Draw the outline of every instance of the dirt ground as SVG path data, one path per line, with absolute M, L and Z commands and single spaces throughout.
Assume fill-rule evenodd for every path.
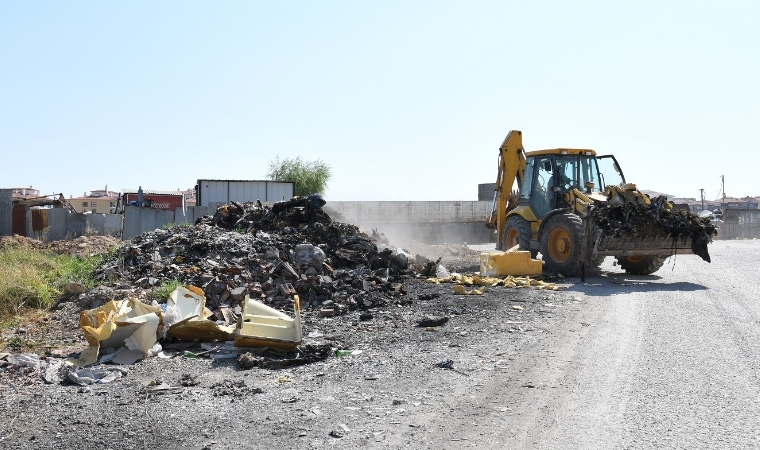
M 463 387 L 477 389 L 478 377 L 509 363 L 510 359 L 551 326 L 552 320 L 577 303 L 569 292 L 497 287 L 486 289 L 485 295 L 454 295 L 451 284 L 435 284 L 417 278 L 405 281 L 407 303 L 369 311 L 372 317 L 361 321 L 359 310 L 334 318 L 321 318 L 307 312 L 303 318 L 305 343 L 328 344 L 334 349 L 356 351 L 349 356 L 330 356 L 325 361 L 284 369 L 241 369 L 235 359 L 186 358 L 181 350 L 202 351 L 199 342 L 166 350 L 181 355 L 170 359 L 150 358 L 129 366 L 122 380 L 95 385 L 45 384 L 37 370 L 0 370 L 0 448 L 192 448 L 215 449 L 258 448 L 425 448 L 425 437 L 432 433 L 447 433 L 455 443 L 457 430 L 447 426 L 446 416 L 456 413 L 456 401 L 448 396 Z M 44 358 L 50 361 L 78 353 L 85 345 L 77 324 L 75 310 L 58 310 L 25 325 L 16 338 L 37 340 Z M 442 257 L 448 269 L 467 272 L 479 267 L 479 252 L 463 246 L 428 246 L 404 247 L 432 258 Z M 432 328 L 416 326 L 421 318 L 432 315 L 450 319 L 444 325 Z

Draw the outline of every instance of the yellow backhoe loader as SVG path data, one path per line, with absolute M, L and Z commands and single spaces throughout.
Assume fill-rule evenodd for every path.
M 594 150 L 562 148 L 524 152 L 521 131 L 511 130 L 501 145 L 499 153 L 499 165 L 492 212 L 487 226 L 496 230 L 497 249 L 506 250 L 518 245 L 520 250 L 529 250 L 534 259 L 540 250 L 544 264 L 544 272 L 573 277 L 583 275 L 586 267 L 598 266 L 606 256 L 614 256 L 621 268 L 630 273 L 646 275 L 657 271 L 671 254 L 694 254 L 694 244 L 687 239 L 678 238 L 659 227 L 640 227 L 624 233 L 610 231 L 601 226 L 598 215 L 610 201 L 625 202 L 641 202 L 643 206 L 650 207 L 652 200 L 635 190 L 635 185 L 627 184 L 619 165 L 613 155 L 598 156 Z M 709 261 L 705 243 L 711 240 L 712 230 L 705 231 L 703 258 Z M 673 204 L 653 205 L 671 211 Z

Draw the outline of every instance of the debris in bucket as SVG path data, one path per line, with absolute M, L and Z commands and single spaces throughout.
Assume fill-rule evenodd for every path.
M 633 184 L 619 186 L 609 186 L 606 190 L 608 200 L 606 206 L 594 208 L 591 213 L 593 220 L 606 236 L 622 237 L 626 236 L 639 237 L 659 236 L 664 233 L 675 241 L 680 240 L 684 241 L 691 240 L 691 248 L 693 252 L 709 263 L 710 259 L 707 246 L 717 234 L 717 229 L 711 221 L 687 210 L 675 209 L 666 196 L 651 198 L 639 192 Z

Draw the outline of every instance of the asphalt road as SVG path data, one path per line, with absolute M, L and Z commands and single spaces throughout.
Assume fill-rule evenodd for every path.
M 601 269 L 567 289 L 578 303 L 563 320 L 555 320 L 552 328 L 517 352 L 511 359 L 509 369 L 479 381 L 481 385 L 458 406 L 470 423 L 451 425 L 461 433 L 457 446 L 500 446 L 504 448 L 543 449 L 634 449 L 695 448 L 714 449 L 760 448 L 760 317 L 758 269 L 759 241 L 717 241 L 711 245 L 712 264 L 690 255 L 671 258 L 662 269 L 652 276 L 630 276 L 613 266 L 613 258 L 607 258 Z M 451 447 L 451 436 L 442 436 L 440 444 Z

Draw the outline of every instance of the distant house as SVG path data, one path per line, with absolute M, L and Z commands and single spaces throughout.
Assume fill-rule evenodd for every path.
M 12 198 L 17 199 L 25 199 L 39 197 L 41 192 L 31 186 L 28 188 L 11 188 L 12 194 Z
M 726 198 L 725 201 L 726 209 L 734 209 L 753 210 L 757 210 L 759 206 L 756 198 L 750 197 L 746 197 L 741 199 L 733 198 Z
M 109 191 L 106 185 L 106 189 L 100 190 L 92 190 L 89 195 L 85 193 L 82 197 L 69 197 L 68 202 L 76 212 L 85 213 L 85 212 L 94 213 L 106 214 L 114 212 L 119 195 L 119 193 L 114 191 Z

